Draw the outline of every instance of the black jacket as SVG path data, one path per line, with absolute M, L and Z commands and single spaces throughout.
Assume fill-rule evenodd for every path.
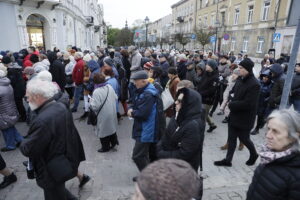
M 202 119 L 201 115 L 202 109 L 201 98 L 199 94 L 195 91 L 191 89 L 187 89 L 183 88 L 178 93 L 184 92 L 184 97 L 182 103 L 182 108 L 179 112 L 177 119 L 173 117 L 168 125 L 166 132 L 161 140 L 157 146 L 157 154 L 158 158 L 172 158 L 181 159 L 187 161 L 197 172 L 200 162 L 204 137 L 203 126 L 204 121 Z
M 29 129 L 28 134 L 22 143 L 20 149 L 24 156 L 29 157 L 33 164 L 34 172 L 35 170 L 37 184 L 43 188 L 50 188 L 57 184 L 49 174 L 46 168 L 47 163 L 57 156 L 63 154 L 68 158 L 75 172 L 76 172 L 81 161 L 85 160 L 85 156 L 82 143 L 78 132 L 74 124 L 72 115 L 65 105 L 61 103 L 52 101 L 48 101 L 35 111 L 37 115 L 33 121 Z
M 62 91 L 64 91 L 64 88 L 66 84 L 66 79 L 65 68 L 61 61 L 57 59 L 56 55 L 53 54 L 53 52 L 49 54 L 48 53 L 48 57 L 50 64 L 49 72 L 52 74 L 52 80 L 57 83 Z
M 253 74 L 250 74 L 244 78 L 240 77 L 237 80 L 235 85 L 233 89 L 230 93 L 230 102 L 228 106 L 230 110 L 229 119 L 229 125 L 244 130 L 250 130 L 254 124 L 257 111 L 260 89 L 260 85 L 258 81 Z
M 300 98 L 300 73 L 295 73 L 293 79 L 291 87 L 291 98 L 294 99 L 299 100 Z
M 177 63 L 177 67 L 178 77 L 181 79 L 179 80 L 184 80 L 186 79 L 187 65 L 186 67 L 187 62 L 185 61 L 181 61 Z
M 201 79 L 201 80 L 197 86 L 197 90 L 201 95 L 203 103 L 203 104 L 212 105 L 214 100 L 214 97 L 218 87 L 219 77 L 218 72 L 217 70 L 213 70 L 215 71 L 209 73 L 205 71 Z
M 269 102 L 269 104 L 270 108 L 274 109 L 278 108 L 278 107 L 280 103 L 283 89 L 285 81 L 286 76 L 282 68 L 279 64 L 273 64 L 270 68 L 271 71 L 275 76 L 272 77 L 274 84 L 272 88 L 270 97 Z
M 25 95 L 26 88 L 24 78 L 23 80 L 22 67 L 20 66 L 16 63 L 12 63 L 12 64 L 8 66 L 7 71 L 7 78 L 9 78 L 11 82 L 11 86 L 13 87 L 14 93 L 14 98 L 17 99 L 22 99 Z
M 300 153 L 294 153 L 294 154 L 278 159 L 268 164 L 264 165 L 259 165 L 255 170 L 252 182 L 247 193 L 247 200 L 298 200 L 300 197 Z

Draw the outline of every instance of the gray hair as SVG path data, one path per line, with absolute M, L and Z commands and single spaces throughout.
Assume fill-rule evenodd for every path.
M 297 111 L 289 109 L 284 109 L 280 110 L 276 110 L 271 113 L 268 117 L 267 120 L 267 124 L 271 119 L 276 118 L 280 119 L 288 128 L 288 137 L 294 141 L 295 141 L 292 146 L 292 149 L 299 151 L 300 151 L 300 122 L 300 115 Z
M 59 92 L 58 87 L 52 82 L 42 80 L 38 79 L 33 79 L 27 83 L 27 92 L 33 95 L 39 95 L 43 97 L 48 100 L 49 99 L 53 97 L 55 97 L 53 96 Z
M 36 79 L 38 79 L 44 81 L 52 82 L 52 75 L 49 71 L 45 70 L 40 72 L 36 75 Z

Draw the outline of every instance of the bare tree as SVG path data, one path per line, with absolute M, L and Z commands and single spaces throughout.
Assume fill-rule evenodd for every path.
M 190 38 L 189 38 L 182 33 L 178 33 L 176 34 L 175 35 L 175 41 L 179 42 L 183 47 L 182 47 L 184 50 L 185 45 L 189 43 L 190 42 Z
M 202 30 L 197 30 L 196 32 L 197 40 L 202 46 L 204 51 L 205 45 L 206 45 L 210 43 L 210 38 L 213 34 L 214 36 L 214 33 L 209 31 L 205 31 L 201 29 Z

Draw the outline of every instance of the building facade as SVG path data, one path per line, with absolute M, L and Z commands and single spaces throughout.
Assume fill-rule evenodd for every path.
M 0 37 L 5 39 L 0 40 L 0 49 L 7 50 L 17 51 L 23 48 L 26 48 L 31 45 L 38 47 L 42 47 L 47 50 L 56 47 L 64 51 L 72 46 L 76 46 L 82 49 L 86 49 L 95 50 L 97 45 L 102 47 L 106 46 L 106 29 L 103 17 L 103 6 L 96 1 L 98 0 L 51 0 L 41 1 L 31 0 L 27 1 L 23 0 L 0 0 L 0 15 L 2 19 L 2 27 L 5 29 L 0 32 Z

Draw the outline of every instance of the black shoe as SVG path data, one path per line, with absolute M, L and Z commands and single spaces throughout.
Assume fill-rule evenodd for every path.
M 0 151 L 5 152 L 12 151 L 16 149 L 17 148 L 12 149 L 5 147 L 4 147 L 0 149 L 2 150 Z
M 215 163 L 214 164 L 214 165 L 219 166 L 231 167 L 232 165 L 233 164 L 225 159 L 222 160 L 213 162 Z
M 84 113 L 81 117 L 80 115 L 80 120 L 85 120 L 88 116 L 89 112 L 84 112 Z
M 221 122 L 224 123 L 228 123 L 228 117 L 225 117 L 223 121 Z
M 16 143 L 16 147 L 19 147 L 21 145 L 21 141 Z
M 71 110 L 72 114 L 73 112 L 77 112 L 77 109 L 73 108 Z
M 112 149 L 117 145 L 119 145 L 119 141 L 118 140 L 113 144 L 111 144 L 111 149 Z
M 80 188 L 84 186 L 88 181 L 90 181 L 91 178 L 87 175 L 85 174 L 83 174 L 83 177 L 81 181 L 80 182 L 79 186 Z
M 7 176 L 4 177 L 3 181 L 0 185 L 0 189 L 2 189 L 17 181 L 17 178 L 15 174 L 13 172 L 11 175 Z
M 28 161 L 23 161 L 22 163 L 26 168 L 28 165 Z
M 254 165 L 258 157 L 258 154 L 253 155 L 255 156 L 250 156 L 249 160 L 247 162 L 246 160 L 246 165 L 250 166 Z
M 137 177 L 133 177 L 132 180 L 133 182 L 137 182 L 138 177 L 136 176 Z
M 249 133 L 252 135 L 256 135 L 259 134 L 259 130 L 255 129 Z
M 104 153 L 109 151 L 111 149 L 105 149 L 101 148 L 97 151 L 100 153 Z
M 217 126 L 213 125 L 214 126 L 210 126 L 210 128 L 206 131 L 209 133 L 213 131 L 213 130 L 217 128 Z

